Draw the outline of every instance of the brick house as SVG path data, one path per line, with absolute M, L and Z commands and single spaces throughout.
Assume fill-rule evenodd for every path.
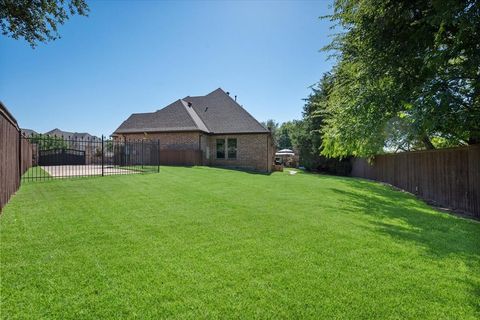
M 176 150 L 193 151 L 199 153 L 199 159 L 189 164 L 237 168 L 267 172 L 271 171 L 275 152 L 270 132 L 224 91 L 220 88 L 204 96 L 189 96 L 178 100 L 155 112 L 133 114 L 119 126 L 112 135 L 114 139 L 131 140 L 147 139 L 160 141 L 160 154 Z

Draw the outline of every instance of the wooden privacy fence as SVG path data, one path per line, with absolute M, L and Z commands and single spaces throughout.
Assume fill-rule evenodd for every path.
M 480 218 L 480 144 L 464 147 L 381 155 L 376 156 L 370 164 L 366 159 L 356 158 L 352 159 L 352 176 L 385 182 L 414 194 L 439 206 L 461 211 L 469 215 Z
M 0 211 L 4 206 L 12 195 L 19 189 L 22 174 L 32 166 L 32 148 L 29 142 L 21 139 L 21 132 L 16 120 L 9 112 L 4 105 L 0 101 Z

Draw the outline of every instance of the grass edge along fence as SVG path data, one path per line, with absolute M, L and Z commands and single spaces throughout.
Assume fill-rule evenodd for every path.
M 437 206 L 459 211 L 476 218 L 480 218 L 480 144 L 463 147 L 429 150 L 380 155 L 375 156 L 370 162 L 363 158 L 353 158 L 351 176 L 384 182 L 409 192 Z
M 31 161 L 32 157 L 31 153 L 31 149 L 28 142 L 21 137 L 21 131 L 16 120 L 0 100 L 0 212 L 13 194 L 17 191 L 20 186 L 21 181 L 21 177 L 32 165 Z

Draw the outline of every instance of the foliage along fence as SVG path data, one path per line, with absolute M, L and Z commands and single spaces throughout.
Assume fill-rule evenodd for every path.
M 371 163 L 361 158 L 353 158 L 352 163 L 352 176 L 385 182 L 414 194 L 427 201 L 439 206 L 463 212 L 473 217 L 480 218 L 480 145 L 472 145 L 466 147 L 452 148 L 381 155 L 376 156 Z
M 4 105 L 0 101 L 0 211 L 4 206 L 12 195 L 19 189 L 22 174 L 32 166 L 32 149 L 29 142 L 21 138 L 21 131 L 16 120 L 9 112 Z

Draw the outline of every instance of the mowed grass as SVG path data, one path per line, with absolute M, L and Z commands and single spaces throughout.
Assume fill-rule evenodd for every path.
M 36 166 L 29 168 L 22 176 L 22 181 L 26 182 L 31 181 L 36 181 L 50 177 L 50 174 L 46 171 L 40 166 Z
M 111 319 L 118 318 L 223 318 L 400 319 L 474 319 L 480 317 L 480 223 L 436 211 L 410 195 L 364 180 L 299 173 L 291 176 L 288 172 L 265 175 L 202 167 L 186 168 L 162 167 L 160 174 L 112 176 L 97 178 L 49 181 L 24 184 L 0 216 L 1 246 L 1 318 Z

